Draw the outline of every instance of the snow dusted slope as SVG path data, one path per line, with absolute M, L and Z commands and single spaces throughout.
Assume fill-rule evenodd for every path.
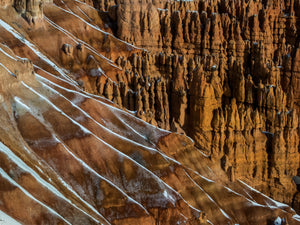
M 1 211 L 0 212 L 1 224 L 6 225 L 20 225 L 20 223 L 16 221 L 12 218 L 10 217 L 6 214 Z
M 286 221 L 290 224 L 298 224 L 297 216 L 288 206 L 280 204 L 253 190 L 242 181 L 229 182 L 218 165 L 213 165 L 200 150 L 196 149 L 189 138 L 158 129 L 119 109 L 106 99 L 83 92 L 73 80 L 79 78 L 68 73 L 70 66 L 61 55 L 61 45 L 73 43 L 84 45 L 85 53 L 94 59 L 93 65 L 87 62 L 74 62 L 72 66 L 76 65 L 76 71 L 82 71 L 80 79 L 84 80 L 91 69 L 96 66 L 99 72 L 98 77 L 105 76 L 116 79 L 109 73 L 120 69 L 112 61 L 106 58 L 102 45 L 98 45 L 95 41 L 103 38 L 110 39 L 110 50 L 121 53 L 129 50 L 140 51 L 100 30 L 95 21 L 90 24 L 94 9 L 78 1 L 60 1 L 45 8 L 45 18 L 34 27 L 30 26 L 10 8 L 1 11 L 0 16 L 0 186 L 0 224 L 90 224 L 267 224 L 280 221 Z

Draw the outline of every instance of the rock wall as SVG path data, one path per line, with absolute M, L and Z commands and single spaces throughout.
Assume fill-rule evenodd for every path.
M 13 4 L 13 0 L 1 0 L 0 3 L 1 8 L 2 7 L 6 7 L 12 5 Z
M 29 23 L 35 23 L 36 19 L 42 18 L 43 16 L 43 8 L 44 4 L 54 3 L 53 2 L 53 0 L 0 0 L 0 7 L 6 7 L 13 6 L 17 12 L 23 16 L 27 21 Z
M 38 26 L 30 26 L 11 6 L 7 9 L 0 8 L 0 42 L 5 44 L 0 46 L 0 104 L 0 160 L 1 164 L 0 189 L 0 212 L 25 224 L 58 224 L 62 223 L 77 224 L 173 224 L 177 223 L 194 224 L 272 224 L 281 220 L 291 225 L 299 223 L 294 211 L 285 205 L 276 202 L 251 188 L 248 183 L 289 202 L 293 187 L 289 183 L 290 173 L 297 163 L 298 152 L 297 115 L 290 97 L 295 94 L 281 89 L 277 84 L 278 78 L 276 70 L 272 76 L 275 84 L 271 84 L 265 79 L 260 82 L 245 73 L 244 66 L 234 57 L 221 60 L 211 54 L 204 57 L 194 54 L 147 52 L 126 43 L 103 31 L 110 19 L 100 21 L 106 13 L 112 19 L 113 12 L 111 8 L 106 12 L 98 12 L 80 1 L 66 0 L 56 0 L 43 8 L 44 20 L 37 18 Z M 135 118 L 133 113 L 151 123 L 165 128 L 187 133 L 194 138 L 201 151 L 194 147 L 194 142 L 186 136 L 164 131 Z M 72 79 L 76 80 L 86 91 L 105 96 L 124 109 L 132 110 L 131 114 L 115 108 L 113 103 L 104 98 L 93 96 L 81 91 Z M 266 74 L 272 74 L 273 68 L 267 67 Z M 236 178 L 248 179 L 246 184 Z
M 129 57 L 121 56 L 115 62 L 123 70 L 117 74 L 117 81 L 90 76 L 90 81 L 93 93 L 105 96 L 122 107 L 135 112 L 137 116 L 154 125 L 189 135 L 195 141 L 196 145 L 210 155 L 211 159 L 221 165 L 231 179 L 249 179 L 255 187 L 278 200 L 290 203 L 295 189 L 291 179 L 299 165 L 299 125 L 298 121 L 300 97 L 300 72 L 299 25 L 300 1 L 237 1 L 233 0 L 199 1 L 129 1 L 91 1 L 102 12 L 106 14 L 114 33 L 120 38 L 142 48 L 150 50 L 140 54 L 133 54 Z

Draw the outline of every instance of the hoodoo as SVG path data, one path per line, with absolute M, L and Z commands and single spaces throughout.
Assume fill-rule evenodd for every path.
M 0 224 L 74 224 L 154 225 L 197 224 L 285 225 L 300 224 L 300 197 L 295 183 L 299 161 L 299 80 L 300 75 L 299 24 L 300 0 L 255 1 L 221 0 L 212 1 L 198 0 L 191 1 L 105 0 L 0 0 Z

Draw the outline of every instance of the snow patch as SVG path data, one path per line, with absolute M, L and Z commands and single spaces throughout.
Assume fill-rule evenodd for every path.
M 2 211 L 0 209 L 0 224 L 3 225 L 20 225 L 22 224 L 18 222 L 8 215 Z
M 274 225 L 281 225 L 285 223 L 285 219 L 283 217 L 282 219 L 278 216 L 274 222 Z
M 174 198 L 170 193 L 169 194 L 167 190 L 164 190 L 163 194 L 165 198 L 167 198 L 171 203 L 172 201 L 172 203 L 175 207 L 176 200 L 175 196 Z
M 296 214 L 292 216 L 292 218 L 300 222 L 300 215 Z

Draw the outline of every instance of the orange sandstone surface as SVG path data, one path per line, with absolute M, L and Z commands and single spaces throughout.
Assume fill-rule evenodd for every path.
M 299 56 L 299 40 L 298 27 L 299 1 L 93 1 L 66 0 L 42 1 L 16 1 L 0 1 L 0 223 L 11 224 L 159 224 L 300 224 L 300 218 L 289 205 L 296 190 L 290 180 L 299 166 L 299 158 L 297 77 Z

